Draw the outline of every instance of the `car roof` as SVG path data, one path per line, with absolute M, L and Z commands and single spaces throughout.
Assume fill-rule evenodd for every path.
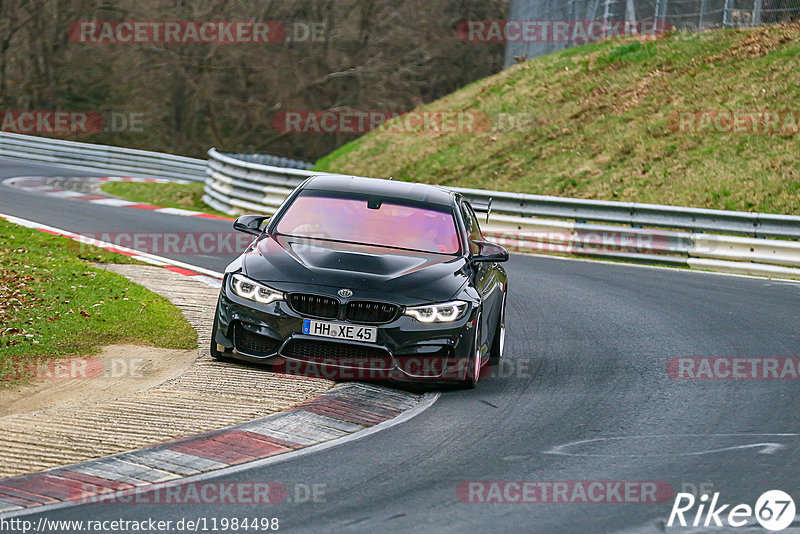
M 443 206 L 452 206 L 454 197 L 453 192 L 438 186 L 409 182 L 341 175 L 318 175 L 310 178 L 303 186 L 303 190 L 347 192 L 353 192 L 384 197 L 403 199 Z

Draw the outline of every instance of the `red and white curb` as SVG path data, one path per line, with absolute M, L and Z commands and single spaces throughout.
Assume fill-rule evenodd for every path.
M 0 218 L 14 224 L 44 232 L 53 235 L 66 237 L 75 241 L 104 249 L 108 251 L 124 255 L 143 262 L 161 267 L 181 275 L 188 276 L 216 288 L 221 287 L 222 273 L 217 272 L 167 258 L 91 238 L 32 221 L 0 213 Z
M 99 205 L 152 211 L 154 213 L 182 216 L 196 217 L 219 220 L 234 220 L 233 218 L 178 208 L 170 208 L 105 196 L 88 194 L 76 191 L 59 188 L 50 184 L 55 178 L 51 177 L 16 177 L 3 181 L 7 185 L 27 191 L 64 199 L 82 201 Z M 115 177 L 88 177 L 84 178 L 73 178 L 84 181 L 117 182 L 166 183 L 174 183 L 185 184 L 190 182 L 183 180 L 172 180 L 153 178 Z
M 123 496 L 164 485 L 188 484 L 317 451 L 357 439 L 410 419 L 430 407 L 439 397 L 439 393 L 419 395 L 361 383 L 339 384 L 326 393 L 291 410 L 242 424 L 129 452 L 27 475 L 0 480 L 0 517 L 12 517 L 112 498 L 125 502 Z

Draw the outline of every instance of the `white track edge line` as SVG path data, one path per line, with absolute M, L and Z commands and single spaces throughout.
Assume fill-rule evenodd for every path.
M 168 258 L 101 241 L 68 231 L 11 215 L 0 213 L 0 217 L 10 222 L 21 221 L 23 226 L 35 229 L 42 229 L 51 231 L 73 239 L 78 238 L 83 239 L 75 239 L 80 242 L 104 248 L 108 247 L 138 255 L 143 257 L 152 259 L 165 264 L 185 268 L 214 278 L 223 279 L 223 273 L 218 272 Z
M 662 270 L 677 272 L 722 276 L 774 282 L 784 282 L 790 284 L 800 284 L 800 280 L 738 273 L 730 273 L 697 269 L 689 267 L 683 268 L 661 265 L 651 265 L 634 262 L 603 260 L 605 259 L 582 258 L 576 257 L 535 253 L 524 253 L 511 251 L 510 254 L 526 257 L 535 257 L 552 259 L 564 261 L 569 261 L 591 263 L 609 265 L 614 265 L 622 267 L 634 267 L 643 269 Z

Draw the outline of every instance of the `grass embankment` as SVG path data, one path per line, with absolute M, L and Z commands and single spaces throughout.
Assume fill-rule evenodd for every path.
M 94 354 L 104 345 L 123 343 L 189 350 L 197 346 L 197 335 L 180 311 L 166 299 L 116 274 L 92 267 L 89 262 L 106 263 L 130 263 L 129 258 L 59 237 L 22 227 L 0 220 L 0 368 L 5 357 L 53 357 Z
M 606 42 L 577 47 L 520 64 L 470 85 L 420 110 L 465 110 L 489 115 L 492 127 L 479 133 L 436 134 L 371 132 L 317 162 L 316 170 L 418 181 L 428 183 L 560 196 L 692 206 L 719 209 L 800 214 L 800 134 L 686 133 L 675 128 L 677 112 L 734 111 L 789 111 L 800 118 L 800 24 L 737 31 L 733 30 L 673 34 L 652 42 Z
M 163 207 L 176 208 L 198 211 L 210 214 L 229 217 L 229 215 L 211 208 L 202 201 L 204 183 L 196 182 L 186 184 L 166 183 L 118 182 L 109 182 L 100 186 L 104 192 L 128 200 L 150 204 Z

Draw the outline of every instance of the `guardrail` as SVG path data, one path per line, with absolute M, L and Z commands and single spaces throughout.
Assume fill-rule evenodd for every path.
M 266 154 L 237 154 L 235 158 L 245 161 L 270 166 L 295 169 L 307 170 L 313 168 L 313 163 L 290 158 Z
M 473 202 L 484 204 L 491 198 L 493 211 L 483 229 L 487 237 L 517 252 L 596 257 L 682 266 L 710 270 L 800 279 L 800 216 L 726 211 L 624 202 L 599 201 L 451 187 Z M 205 180 L 203 201 L 216 209 L 233 215 L 248 212 L 272 213 L 295 187 L 308 177 L 325 173 L 307 170 L 309 163 L 272 156 L 224 154 L 210 148 L 208 161 L 162 153 L 0 132 L 0 157 L 58 165 L 76 169 L 133 176 Z M 265 160 L 279 165 L 265 165 Z
M 516 252 L 594 257 L 679 266 L 718 271 L 800 279 L 800 221 L 798 216 L 727 211 L 637 203 L 587 200 L 450 187 L 473 202 L 485 204 L 492 197 L 492 213 L 483 229 L 488 238 Z M 265 165 L 230 154 L 223 154 L 212 148 L 209 152 L 204 201 L 216 209 L 234 215 L 248 212 L 273 213 L 290 191 L 308 177 L 327 173 Z
M 0 132 L 0 156 L 19 160 L 56 165 L 86 171 L 117 174 L 123 174 L 127 176 L 172 178 L 199 181 L 204 180 L 206 164 L 204 160 L 157 152 L 70 141 L 4 132 Z

